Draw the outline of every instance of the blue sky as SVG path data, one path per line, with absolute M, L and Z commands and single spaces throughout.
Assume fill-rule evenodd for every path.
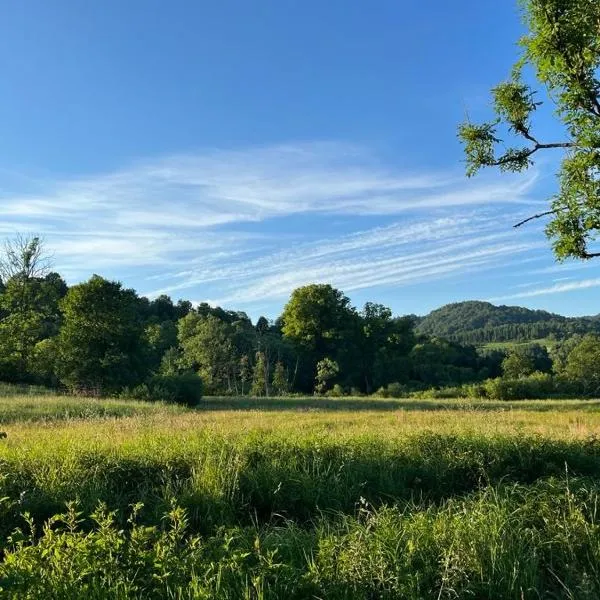
M 507 75 L 517 53 L 515 42 L 522 31 L 515 2 L 358 0 L 147 1 L 10 0 L 4 4 L 0 32 L 0 233 L 41 232 L 55 255 L 55 266 L 72 284 L 98 272 L 150 296 L 160 293 L 276 317 L 293 288 L 311 282 L 328 282 L 344 290 L 358 307 L 368 300 L 386 303 L 398 314 L 426 312 L 448 302 L 475 298 L 572 314 L 597 314 L 600 262 L 555 264 L 539 222 L 515 232 L 510 225 L 544 206 L 544 200 L 553 190 L 556 161 L 549 156 L 521 177 L 490 173 L 467 180 L 455 128 L 467 111 L 474 120 L 488 116 L 488 89 Z M 557 135 L 551 120 L 543 115 L 539 126 L 543 135 Z

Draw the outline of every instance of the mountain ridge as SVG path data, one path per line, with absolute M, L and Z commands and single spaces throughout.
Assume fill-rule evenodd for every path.
M 471 300 L 447 304 L 432 311 L 427 315 L 417 319 L 416 329 L 418 333 L 444 338 L 462 343 L 478 345 L 499 342 L 521 342 L 550 337 L 563 339 L 576 334 L 600 333 L 600 314 L 581 317 L 567 317 L 559 314 L 517 306 L 497 305 L 483 301 Z

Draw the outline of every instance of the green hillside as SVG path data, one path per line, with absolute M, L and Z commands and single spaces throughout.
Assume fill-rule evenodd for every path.
M 540 310 L 533 310 L 522 307 L 508 306 L 496 306 L 488 302 L 476 301 L 468 301 L 445 305 L 418 321 L 417 331 L 423 334 L 444 338 L 462 343 L 478 345 L 512 342 L 524 342 L 550 338 L 562 339 L 578 333 L 600 332 L 600 316 L 586 317 L 567 317 Z

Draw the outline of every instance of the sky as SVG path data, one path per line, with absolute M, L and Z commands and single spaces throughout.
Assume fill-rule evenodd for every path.
M 141 0 L 85 2 L 74 0 L 5 0 L 0 21 L 0 237 L 12 237 L 16 232 L 42 234 L 57 269 L 72 285 L 98 273 L 152 297 L 163 294 L 273 318 L 279 315 L 293 288 L 310 283 L 329 283 L 343 290 L 358 308 L 368 300 L 386 304 L 397 314 L 423 314 L 446 303 L 474 299 L 538 308 L 570 315 L 599 313 L 600 261 L 556 263 L 540 221 L 515 230 L 512 224 L 543 209 L 555 188 L 556 156 L 543 157 L 530 171 L 518 176 L 489 172 L 467 180 L 456 127 L 467 116 L 475 121 L 490 117 L 488 89 L 506 77 L 518 53 L 516 42 L 523 31 L 515 1 L 315 0 Z M 545 136 L 561 135 L 550 116 L 542 113 L 537 130 Z

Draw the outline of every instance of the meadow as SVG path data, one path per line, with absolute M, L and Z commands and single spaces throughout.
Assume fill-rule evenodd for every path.
M 489 401 L 288 398 L 284 399 L 206 398 L 198 409 L 123 400 L 102 400 L 40 395 L 30 389 L 26 394 L 0 397 L 0 486 L 0 598 L 222 598 L 226 599 L 329 598 L 337 599 L 432 598 L 599 598 L 600 592 L 600 401 L 493 402 Z

